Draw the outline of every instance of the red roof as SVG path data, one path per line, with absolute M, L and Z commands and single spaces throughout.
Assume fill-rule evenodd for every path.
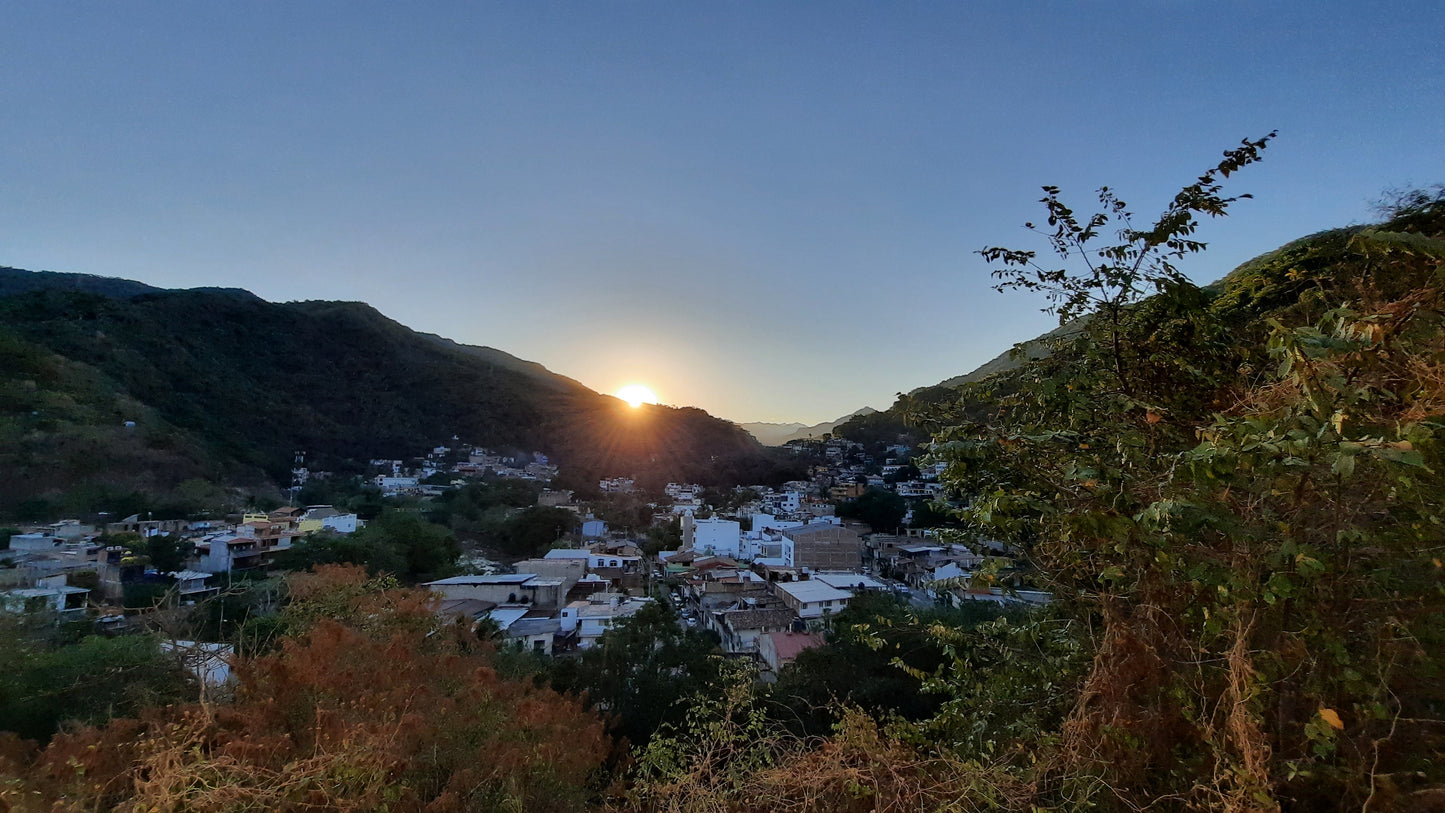
M 822 634 L 814 632 L 803 633 L 786 631 L 768 633 L 768 637 L 772 640 L 779 663 L 791 662 L 802 652 L 808 649 L 820 646 L 824 643 Z

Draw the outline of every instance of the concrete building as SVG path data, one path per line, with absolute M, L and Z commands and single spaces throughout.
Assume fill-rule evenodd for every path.
M 820 581 L 808 580 L 806 581 L 782 582 L 772 583 L 772 588 L 785 605 L 806 621 L 815 621 L 845 609 L 852 596 L 849 592 L 832 587 Z
M 531 573 L 458 576 L 427 583 L 424 586 L 442 595 L 444 599 L 476 599 L 503 604 L 521 604 L 537 608 L 556 608 L 565 596 L 564 579 L 546 577 Z
M 700 553 L 737 558 L 741 554 L 740 547 L 741 534 L 739 521 L 716 518 L 693 521 L 691 547 Z
M 760 658 L 774 674 L 793 662 L 803 651 L 824 645 L 822 633 L 811 632 L 774 631 L 759 637 L 758 653 Z
M 782 531 L 782 558 L 788 567 L 807 568 L 814 570 L 854 571 L 861 569 L 862 563 L 861 535 L 851 527 L 827 523 L 817 523 Z
M 711 615 L 715 623 L 708 625 L 719 633 L 724 650 L 730 653 L 758 653 L 760 638 L 768 633 L 789 630 L 798 617 L 791 609 L 774 608 L 770 609 L 742 609 L 721 611 Z
M 590 649 L 605 632 L 635 614 L 652 601 L 648 598 L 634 598 L 612 593 L 598 593 L 585 600 L 572 601 L 561 611 L 560 630 L 562 634 L 576 633 L 579 649 Z

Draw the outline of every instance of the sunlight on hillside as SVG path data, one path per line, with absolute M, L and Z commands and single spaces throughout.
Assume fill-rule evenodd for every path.
M 658 397 L 652 389 L 642 384 L 628 384 L 618 389 L 615 396 L 628 403 L 631 407 L 636 408 L 644 404 L 658 404 Z

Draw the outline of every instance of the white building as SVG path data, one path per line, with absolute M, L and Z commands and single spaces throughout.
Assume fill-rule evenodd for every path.
M 812 580 L 825 584 L 836 589 L 848 591 L 854 594 L 867 591 L 875 591 L 884 592 L 890 590 L 888 585 L 870 576 L 856 572 L 847 572 L 830 571 L 814 573 Z
M 613 593 L 597 593 L 585 600 L 573 601 L 561 610 L 560 629 L 562 633 L 577 631 L 579 649 L 590 649 L 605 632 L 635 614 L 652 601 L 648 598 L 635 598 Z
M 415 477 L 410 477 L 378 475 L 374 480 L 375 484 L 386 494 L 393 494 L 406 489 L 413 489 L 418 487 L 420 481 Z
M 547 560 L 578 560 L 585 561 L 589 571 L 605 568 L 619 568 L 629 570 L 634 570 L 640 567 L 641 557 L 625 555 L 602 553 L 579 549 L 555 549 L 547 552 L 543 558 Z
M 0 609 L 13 613 L 50 612 L 58 614 L 84 615 L 86 598 L 90 591 L 84 588 L 68 586 L 64 574 L 37 579 L 34 587 L 0 591 Z
M 807 580 L 808 581 L 778 582 L 773 584 L 775 594 L 803 620 L 816 620 L 840 611 L 845 608 L 852 596 L 849 592 L 837 589 L 821 581 Z
M 737 558 L 740 554 L 741 529 L 738 521 L 715 518 L 696 520 L 692 523 L 692 548 L 700 553 Z

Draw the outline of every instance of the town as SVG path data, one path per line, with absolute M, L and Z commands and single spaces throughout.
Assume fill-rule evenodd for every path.
M 832 437 L 792 443 L 792 453 L 813 459 L 808 480 L 720 489 L 669 482 L 659 493 L 645 495 L 633 479 L 619 476 L 598 481 L 594 499 L 579 499 L 572 490 L 550 488 L 561 469 L 541 453 L 510 455 L 469 445 L 438 446 L 412 460 L 372 459 L 364 487 L 384 502 L 416 510 L 470 483 L 506 482 L 534 489 L 536 506 L 568 512 L 576 519 L 538 555 L 512 559 L 473 548 L 444 567 L 459 572 L 419 583 L 437 596 L 436 614 L 487 630 L 501 645 L 543 656 L 565 656 L 595 647 L 601 637 L 653 601 L 667 605 L 683 628 L 712 634 L 721 653 L 754 663 L 762 680 L 773 680 L 801 651 L 824 643 L 829 619 L 862 593 L 882 594 L 917 608 L 985 601 L 1004 606 L 1045 604 L 1050 597 L 1017 578 L 1022 570 L 1004 545 L 983 540 L 963 543 L 954 529 L 914 526 L 941 492 L 942 464 L 914 465 L 912 447 L 895 443 L 870 456 L 859 442 Z M 58 619 L 90 618 L 106 634 L 173 628 L 178 613 L 287 566 L 287 557 L 319 539 L 346 537 L 368 527 L 355 510 L 309 504 L 214 518 L 144 519 L 138 515 L 98 522 L 63 519 L 14 530 L 0 556 L 0 604 L 7 612 L 51 613 Z M 598 515 L 618 499 L 642 506 L 646 527 L 613 528 Z M 298 454 L 290 496 L 332 475 L 309 471 Z M 860 501 L 883 499 L 893 513 L 848 519 Z M 215 658 L 230 651 L 228 642 L 212 640 L 204 674 L 216 676 Z M 185 641 L 171 644 L 191 653 Z

